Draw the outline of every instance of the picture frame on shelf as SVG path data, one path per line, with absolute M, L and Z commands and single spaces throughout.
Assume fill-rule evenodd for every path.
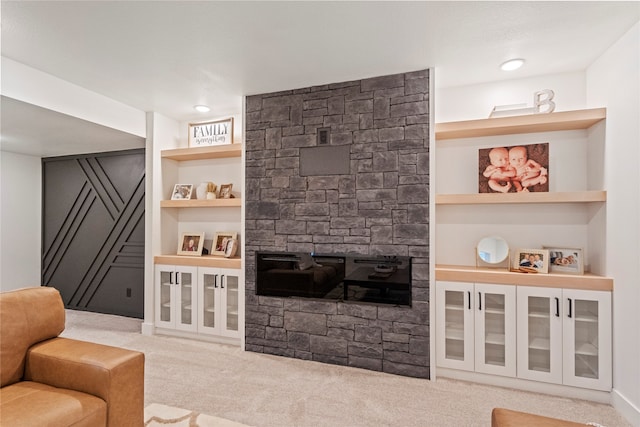
M 478 193 L 549 192 L 549 142 L 541 143 L 510 146 L 502 146 L 478 149 Z
M 204 233 L 190 232 L 182 233 L 179 243 L 177 254 L 179 255 L 200 256 L 202 255 L 204 244 Z
M 227 258 L 230 258 L 235 256 L 237 252 L 238 246 L 238 240 L 234 238 L 235 239 L 229 239 L 225 248 L 225 252 L 224 256 Z
M 545 246 L 543 247 L 549 251 L 549 273 L 584 275 L 584 265 L 583 250 L 580 248 L 569 248 Z
M 187 200 L 191 199 L 193 188 L 193 184 L 175 184 L 174 188 L 172 193 L 171 200 Z
M 549 272 L 549 251 L 545 249 L 528 249 L 517 249 L 515 252 L 513 270 L 520 270 L 534 273 L 543 273 L 545 274 Z
M 231 144 L 233 143 L 233 117 L 225 119 L 213 121 L 193 123 L 189 123 L 189 147 L 194 147 L 213 146 Z
M 232 197 L 231 191 L 232 189 L 233 184 L 229 183 L 231 184 L 221 184 L 220 187 L 219 191 L 218 198 L 223 199 L 227 199 Z
M 234 240 L 238 237 L 236 232 L 216 232 L 215 235 L 210 253 L 214 255 L 226 256 L 226 252 L 227 246 L 230 240 Z

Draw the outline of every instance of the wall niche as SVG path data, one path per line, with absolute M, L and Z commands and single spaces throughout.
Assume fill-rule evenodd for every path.
M 246 174 L 245 273 L 246 293 L 245 346 L 246 350 L 424 378 L 429 378 L 429 234 L 428 230 L 429 134 L 429 69 L 412 72 L 246 97 Z M 279 251 L 329 254 L 392 255 L 412 257 L 412 307 L 261 296 L 255 294 L 255 251 Z M 332 152 L 343 153 L 333 166 L 312 165 L 308 157 L 319 147 L 329 147 L 317 151 L 322 162 L 332 161 Z M 304 163 L 301 174 L 301 150 Z

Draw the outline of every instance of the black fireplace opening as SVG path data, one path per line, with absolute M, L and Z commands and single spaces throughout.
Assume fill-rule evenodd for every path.
M 357 302 L 411 306 L 411 257 L 391 256 L 377 256 L 346 254 L 320 254 L 296 252 L 266 252 L 256 251 L 256 294 L 266 296 L 310 298 L 349 302 Z

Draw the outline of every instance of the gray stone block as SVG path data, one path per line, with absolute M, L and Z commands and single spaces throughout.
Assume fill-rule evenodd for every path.
M 295 350 L 286 348 L 276 347 L 272 347 L 264 345 L 263 353 L 268 354 L 293 358 L 295 354 Z
M 333 314 L 337 314 L 337 306 L 336 302 L 329 301 L 300 300 L 300 311 L 311 313 Z
M 276 223 L 276 234 L 304 234 L 306 230 L 306 221 L 281 220 L 277 220 Z
M 292 332 L 288 332 L 288 338 L 289 348 L 293 348 L 293 349 L 305 351 L 309 351 L 310 345 L 310 336 L 308 333 Z
M 361 83 L 361 91 L 370 91 L 384 89 L 394 88 L 399 87 L 403 87 L 405 83 L 405 79 L 404 74 L 396 74 L 392 75 L 363 79 Z
M 329 328 L 327 332 L 327 337 L 329 337 L 343 339 L 350 342 L 354 340 L 354 331 L 350 329 L 333 328 Z
M 319 354 L 315 354 L 314 352 L 312 361 L 313 360 L 319 362 L 337 365 L 347 365 L 348 361 L 348 357 L 344 357 L 329 355 Z
M 377 327 L 372 327 L 364 325 L 355 325 L 355 341 L 369 343 L 382 343 L 382 330 Z
M 391 362 L 392 361 L 383 360 L 383 372 L 399 375 L 420 378 L 430 378 L 429 366 L 419 366 L 407 364 Z
M 409 344 L 407 343 L 390 342 L 384 341 L 383 344 L 383 350 L 387 350 L 403 352 L 409 352 Z
M 374 152 L 372 157 L 373 163 L 373 170 L 377 172 L 384 171 L 398 171 L 398 157 L 397 152 L 389 151 L 387 152 Z
M 382 360 L 380 359 L 364 357 L 361 357 L 350 355 L 348 359 L 348 365 L 352 367 L 360 368 L 375 371 L 382 371 Z
M 287 332 L 285 329 L 281 328 L 267 327 L 265 331 L 265 339 L 275 341 L 287 341 Z
M 318 335 L 326 335 L 327 329 L 327 315 L 316 313 L 294 312 L 285 311 L 284 316 L 284 323 L 286 331 L 303 332 Z
M 365 357 L 370 358 L 382 359 L 383 353 L 382 343 L 351 342 L 350 342 L 348 346 L 348 352 L 349 356 Z
M 343 357 L 347 357 L 348 353 L 348 342 L 343 339 L 324 336 L 312 335 L 310 337 L 310 351 L 316 355 L 325 355 Z
M 349 329 L 354 330 L 356 324 L 366 325 L 369 322 L 365 319 L 355 316 L 339 315 L 330 315 L 327 320 L 327 327 Z
M 402 185 L 398 187 L 397 199 L 399 203 L 428 203 L 429 197 L 428 187 L 425 185 Z
M 414 355 L 425 356 L 429 356 L 429 338 L 422 338 L 412 337 L 409 342 L 409 353 Z
M 428 103 L 425 101 L 418 101 L 420 102 L 415 102 L 398 104 L 390 106 L 390 117 L 404 117 L 414 115 L 420 115 L 428 113 Z

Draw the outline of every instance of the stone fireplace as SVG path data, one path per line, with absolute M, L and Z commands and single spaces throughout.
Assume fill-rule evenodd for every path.
M 246 291 L 245 350 L 362 368 L 416 377 L 429 378 L 429 204 L 429 70 L 413 72 L 246 97 L 246 172 L 245 275 Z M 255 251 L 281 251 L 310 253 L 402 256 L 412 258 L 410 307 L 354 302 L 259 296 L 255 292 Z

